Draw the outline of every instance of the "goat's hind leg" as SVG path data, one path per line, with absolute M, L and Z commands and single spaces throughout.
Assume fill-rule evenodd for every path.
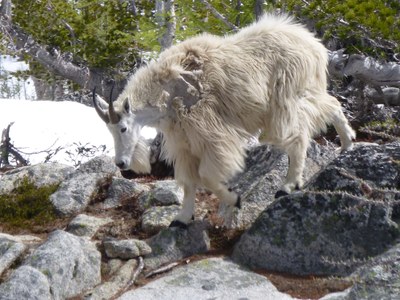
M 202 178 L 202 181 L 206 188 L 213 192 L 217 196 L 220 201 L 219 210 L 219 215 L 223 217 L 225 226 L 230 227 L 232 222 L 233 211 L 235 207 L 239 209 L 241 208 L 241 199 L 239 195 L 231 189 L 227 187 L 224 183 L 207 178 Z
M 288 155 L 289 161 L 289 166 L 287 176 L 284 184 L 280 190 L 278 190 L 274 197 L 277 198 L 287 195 L 296 189 L 298 190 L 302 188 L 303 182 L 302 178 L 305 162 L 307 152 L 307 148 L 309 143 L 306 136 L 300 135 L 293 140 L 285 149 Z
M 351 128 L 348 121 L 344 115 L 341 109 L 342 108 L 339 108 L 333 118 L 333 119 L 332 123 L 336 130 L 339 135 L 341 143 L 341 150 L 348 150 L 352 149 L 353 145 L 353 141 L 356 137 L 355 131 Z

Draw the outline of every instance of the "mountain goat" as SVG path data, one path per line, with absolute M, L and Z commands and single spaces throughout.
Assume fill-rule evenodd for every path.
M 140 137 L 140 130 L 145 125 L 157 128 L 164 135 L 163 156 L 174 165 L 176 181 L 184 188 L 183 208 L 170 225 L 183 227 L 190 222 L 194 214 L 196 187 L 200 185 L 210 190 L 229 208 L 240 207 L 240 197 L 224 183 L 244 167 L 245 149 L 247 139 L 261 131 L 260 140 L 278 146 L 287 152 L 290 162 L 286 181 L 276 196 L 284 195 L 302 187 L 302 177 L 307 149 L 312 136 L 326 129 L 327 124 L 333 124 L 340 137 L 342 149 L 350 149 L 355 135 L 343 113 L 339 102 L 327 93 L 327 50 L 310 32 L 287 16 L 266 15 L 259 21 L 233 34 L 222 37 L 204 34 L 189 39 L 162 52 L 159 59 L 140 69 L 130 78 L 126 87 L 115 102 L 103 103 L 101 108 L 94 93 L 93 100 L 97 112 L 106 123 L 114 138 L 116 151 L 115 162 L 122 170 L 131 168 L 136 160 L 135 153 L 141 153 L 146 157 Z

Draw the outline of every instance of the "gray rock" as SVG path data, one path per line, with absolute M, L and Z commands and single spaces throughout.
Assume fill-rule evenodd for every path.
M 19 299 L 40 300 L 45 300 L 60 299 L 58 298 L 53 298 L 51 293 L 50 286 L 48 279 L 43 273 L 32 267 L 28 266 L 22 266 L 15 270 L 7 281 L 0 285 L 0 300 L 15 300 Z
M 24 252 L 27 248 L 24 244 L 5 238 L 0 236 L 0 275 L 12 265 Z
M 143 300 L 158 299 L 169 300 L 224 299 L 228 300 L 251 299 L 280 300 L 293 298 L 278 291 L 265 277 L 251 272 L 227 260 L 220 258 L 213 258 L 203 260 L 175 269 L 171 273 L 144 286 L 128 292 L 122 295 L 118 300 L 131 300 L 138 299 Z
M 77 170 L 78 173 L 84 173 L 82 174 L 91 173 L 97 173 L 110 174 L 117 175 L 119 174 L 119 170 L 114 161 L 111 157 L 104 155 L 100 155 L 81 165 Z
M 206 227 L 205 223 L 196 221 L 189 225 L 187 229 L 182 229 L 175 227 L 161 230 L 158 234 L 150 238 L 147 242 L 152 249 L 152 253 L 146 256 L 144 260 L 146 267 L 150 270 L 157 268 L 162 265 L 167 263 L 174 262 L 183 258 L 196 254 L 201 254 L 207 252 L 210 248 L 210 241 L 205 227 Z
M 261 268 L 298 274 L 348 275 L 366 259 L 383 253 L 394 243 L 400 232 L 397 223 L 393 221 L 399 217 L 398 201 L 400 197 L 399 186 L 400 166 L 397 162 L 400 156 L 400 148 L 397 142 L 383 146 L 358 146 L 355 150 L 345 152 L 331 163 L 307 185 L 309 192 L 298 192 L 279 199 L 265 210 L 235 246 L 233 256 L 234 260 L 254 268 Z M 352 192 L 356 195 L 336 191 L 341 189 Z M 330 189 L 333 191 L 315 191 L 322 189 Z M 374 172 L 368 171 L 370 165 Z M 383 187 L 393 189 L 384 191 Z M 370 159 L 379 159 L 377 162 Z
M 135 258 L 139 256 L 144 256 L 150 254 L 152 250 L 149 245 L 145 242 L 140 240 L 134 239 L 129 239 L 127 240 L 107 240 L 103 242 L 104 248 L 106 253 L 109 258 L 117 258 L 128 259 Z
M 113 221 L 112 220 L 111 218 L 100 218 L 83 214 L 81 214 L 77 216 L 68 224 L 67 230 L 68 232 L 78 236 L 87 237 L 92 238 L 100 227 L 109 223 Z
M 180 206 L 176 205 L 172 205 L 170 206 L 152 207 L 148 209 L 143 213 L 142 218 L 142 229 L 147 233 L 155 233 L 160 231 L 160 230 L 168 227 L 180 210 Z
M 376 144 L 368 144 L 356 145 L 354 151 L 347 151 L 343 153 L 323 170 L 319 176 L 309 183 L 307 187 L 311 190 L 327 190 L 334 191 L 339 190 L 346 191 L 353 194 L 363 196 L 367 196 L 371 189 L 400 189 L 400 168 L 398 162 L 400 158 L 400 141 L 380 146 Z
M 105 209 L 119 206 L 121 203 L 121 199 L 148 192 L 150 188 L 146 185 L 142 184 L 123 178 L 113 177 L 111 185 L 108 191 L 108 197 L 104 200 L 103 206 Z
M 84 164 L 64 182 L 60 186 L 58 190 L 50 196 L 50 200 L 59 214 L 65 216 L 70 216 L 82 212 L 87 206 L 91 200 L 93 195 L 98 189 L 98 185 L 100 181 L 117 174 L 118 170 L 111 158 L 107 156 L 98 156 Z
M 165 180 L 161 181 L 156 181 L 152 190 L 148 192 L 143 194 L 139 199 L 139 204 L 140 208 L 144 210 L 149 208 L 153 206 L 157 206 L 180 205 L 183 200 L 183 192 L 182 188 L 178 186 L 174 180 Z
M 288 159 L 285 153 L 275 148 L 265 145 L 252 148 L 249 152 L 246 161 L 246 167 L 243 173 L 238 174 L 228 185 L 241 196 L 242 209 L 236 211 L 232 226 L 231 227 L 240 229 L 244 229 L 248 228 L 265 208 L 275 200 L 275 194 L 283 184 L 286 177 L 288 166 Z M 312 141 L 307 153 L 306 166 L 303 177 L 305 182 L 318 172 L 338 155 L 332 145 L 326 146 L 322 146 Z
M 103 262 L 102 265 L 102 274 L 107 277 L 110 278 L 116 274 L 119 271 L 126 261 L 119 259 L 110 259 L 106 262 Z
M 125 288 L 126 288 L 129 283 L 132 276 L 138 265 L 136 260 L 132 259 L 125 262 L 127 263 L 122 264 L 111 279 L 94 288 L 89 294 L 85 295 L 85 300 L 106 300 L 111 299 L 114 297 Z
M 57 213 L 63 216 L 70 216 L 81 212 L 86 209 L 95 192 L 97 191 L 100 180 L 104 178 L 103 174 L 95 173 L 90 173 L 86 174 L 82 173 L 77 173 L 68 180 L 63 182 L 60 186 L 58 190 L 50 196 L 50 200 L 54 206 Z
M 385 253 L 374 258 L 361 267 L 350 276 L 354 280 L 354 285 L 341 294 L 326 295 L 323 299 L 326 300 L 331 300 L 335 299 L 340 300 L 360 300 L 369 299 L 373 300 L 378 299 L 383 300 L 400 299 L 400 244 L 397 244 Z
M 59 230 L 50 234 L 47 241 L 33 252 L 26 260 L 24 264 L 37 269 L 46 276 L 50 284 L 51 293 L 55 299 L 63 299 L 76 296 L 92 288 L 101 282 L 100 265 L 101 267 L 101 255 L 94 245 L 90 242 L 84 239 Z
M 5 194 L 10 193 L 13 189 L 17 187 L 19 181 L 26 177 L 30 179 L 37 187 L 40 187 L 54 184 L 58 184 L 66 179 L 74 170 L 74 168 L 66 165 L 55 163 L 43 163 L 35 165 L 23 167 L 12 170 L 7 172 L 0 177 L 0 194 Z
M 265 210 L 235 246 L 233 259 L 252 268 L 260 268 L 300 275 L 314 274 L 319 275 L 348 275 L 365 259 L 385 251 L 399 234 L 399 229 L 397 224 L 391 220 L 391 206 L 384 203 L 375 203 L 349 194 L 337 193 L 300 192 L 280 199 Z

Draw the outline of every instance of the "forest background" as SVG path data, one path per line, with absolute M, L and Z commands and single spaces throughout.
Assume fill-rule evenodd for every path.
M 23 60 L 29 65 L 29 69 L 12 74 L 23 79 L 32 78 L 34 83 L 38 99 L 64 100 L 69 94 L 81 101 L 95 86 L 100 95 L 108 97 L 112 86 L 115 84 L 114 99 L 123 88 L 129 75 L 146 62 L 157 57 L 158 53 L 171 45 L 201 32 L 208 32 L 219 35 L 229 34 L 261 17 L 265 11 L 278 11 L 292 14 L 320 37 L 329 50 L 333 51 L 343 49 L 347 55 L 355 53 L 372 57 L 379 60 L 398 62 L 400 31 L 400 2 L 396 0 L 267 0 L 154 0 L 150 1 L 128 0 L 0 0 L 0 24 L 1 44 L 0 53 L 17 57 Z M 2 72 L 0 80 L 6 80 L 10 74 Z

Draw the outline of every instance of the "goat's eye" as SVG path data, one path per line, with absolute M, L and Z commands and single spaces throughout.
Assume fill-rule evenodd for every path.
M 121 133 L 122 133 L 126 132 L 127 128 L 125 127 L 121 129 Z

